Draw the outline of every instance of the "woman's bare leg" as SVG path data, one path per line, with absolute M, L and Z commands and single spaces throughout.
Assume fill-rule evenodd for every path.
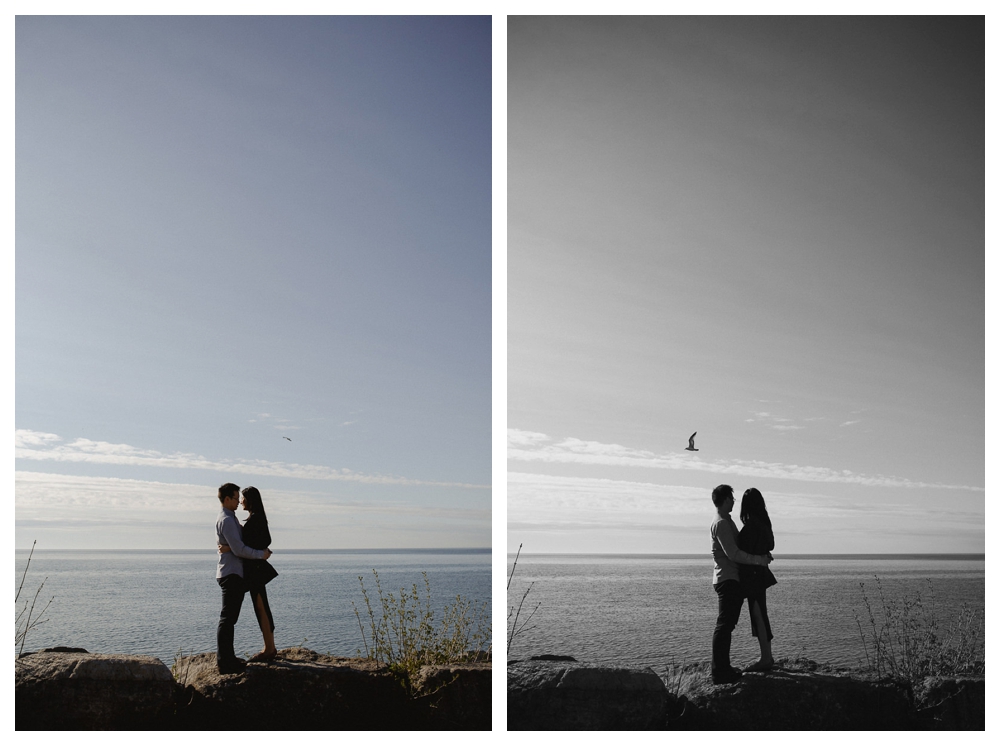
M 763 666 L 769 666 L 773 664 L 773 660 L 771 648 L 771 642 L 768 637 L 767 626 L 765 622 L 763 613 L 758 602 L 754 600 L 750 610 L 757 628 L 758 633 L 757 637 L 760 649 L 760 659 L 759 664 Z
M 262 596 L 258 594 L 254 598 L 254 604 L 257 612 L 257 616 L 264 640 L 264 648 L 263 653 L 269 655 L 276 653 L 276 649 L 274 641 L 273 632 L 270 627 L 269 619 L 265 609 Z

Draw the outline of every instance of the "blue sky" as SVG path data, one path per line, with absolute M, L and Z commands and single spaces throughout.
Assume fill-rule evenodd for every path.
M 711 488 L 720 483 L 762 490 L 774 521 L 779 552 L 985 552 L 984 95 L 982 19 L 858 18 L 674 18 L 511 18 L 508 28 L 508 551 L 677 552 L 707 552 Z M 696 430 L 698 453 L 683 450 Z
M 16 24 L 16 358 L 15 539 L 19 547 L 38 539 L 40 548 L 200 547 L 210 543 L 219 483 L 255 484 L 263 494 L 277 548 L 490 546 L 491 515 L 491 22 L 489 18 L 181 17 L 19 17 Z

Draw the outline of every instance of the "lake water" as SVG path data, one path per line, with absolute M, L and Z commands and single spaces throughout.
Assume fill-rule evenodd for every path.
M 520 555 L 508 593 L 508 608 L 517 606 L 526 588 L 533 583 L 521 614 L 541 603 L 530 625 L 536 627 L 515 638 L 507 658 L 519 658 L 544 653 L 570 655 L 581 661 L 649 666 L 659 673 L 670 665 L 711 660 L 711 639 L 718 611 L 717 598 L 711 584 L 713 561 L 706 556 L 569 555 Z M 878 576 L 888 600 L 920 594 L 925 609 L 946 625 L 964 601 L 983 611 L 985 602 L 985 560 L 983 555 L 864 557 L 838 556 L 776 557 L 771 568 L 779 583 L 768 590 L 768 608 L 774 639 L 772 643 L 775 658 L 800 656 L 837 665 L 856 666 L 865 658 L 855 614 L 868 621 L 860 582 L 874 608 L 881 609 L 874 577 Z M 732 642 L 732 663 L 740 667 L 759 658 L 759 646 L 750 633 L 750 622 L 745 604 Z M 514 556 L 508 556 L 508 576 Z
M 44 617 L 49 620 L 28 635 L 25 651 L 60 645 L 84 648 L 91 652 L 154 655 L 170 666 L 176 654 L 214 651 L 222 593 L 215 579 L 216 553 L 200 551 L 120 552 L 35 550 L 20 599 L 31 598 L 41 582 L 47 577 L 38 605 L 55 596 Z M 266 586 L 275 623 L 275 644 L 280 648 L 301 645 L 322 653 L 353 656 L 364 645 L 351 602 L 366 616 L 358 576 L 363 576 L 370 598 L 376 599 L 373 570 L 378 570 L 383 591 L 396 593 L 417 583 L 424 596 L 422 572 L 428 573 L 433 609 L 453 603 L 457 594 L 481 604 L 491 600 L 491 557 L 489 549 L 480 551 L 456 550 L 281 552 L 270 560 L 280 575 Z M 235 650 L 240 656 L 262 650 L 262 637 L 249 601 L 245 600 L 235 633 Z M 15 591 L 20 582 L 29 551 L 17 551 L 15 557 Z

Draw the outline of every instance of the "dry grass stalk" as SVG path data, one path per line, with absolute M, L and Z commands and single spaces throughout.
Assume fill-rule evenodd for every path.
M 524 592 L 515 610 L 514 605 L 510 606 L 507 619 L 509 628 L 508 631 L 507 646 L 508 656 L 514 639 L 525 632 L 535 628 L 537 625 L 527 626 L 540 606 L 539 601 L 518 627 L 519 619 L 525 602 L 534 584 L 533 581 Z M 516 554 L 514 562 L 508 579 L 507 588 L 508 592 L 514 574 L 521 549 L 524 545 L 519 543 L 519 548 Z

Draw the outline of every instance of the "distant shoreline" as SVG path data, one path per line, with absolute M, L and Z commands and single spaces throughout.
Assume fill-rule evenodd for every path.
M 789 559 L 806 560 L 947 560 L 985 561 L 985 553 L 934 553 L 912 554 L 876 554 L 773 554 L 775 560 Z M 704 559 L 711 556 L 710 552 L 690 554 L 613 553 L 529 553 L 521 552 L 520 558 L 543 557 L 622 559 Z M 507 557 L 515 558 L 516 552 L 508 552 Z

